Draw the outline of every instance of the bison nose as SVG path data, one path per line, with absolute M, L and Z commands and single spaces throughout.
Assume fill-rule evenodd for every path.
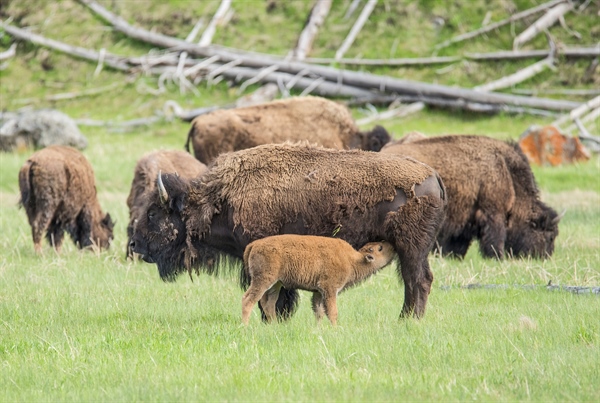
M 129 247 L 132 251 L 135 247 L 135 241 L 133 240 L 131 240 L 129 244 Z

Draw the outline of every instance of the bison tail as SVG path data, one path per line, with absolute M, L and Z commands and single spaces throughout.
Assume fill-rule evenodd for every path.
M 190 150 L 190 145 L 191 139 L 195 133 L 195 126 L 192 122 L 192 125 L 188 133 L 187 139 L 185 145 L 185 149 L 189 154 Z
M 31 168 L 32 162 L 28 160 L 19 172 L 19 185 L 20 189 L 21 197 L 19 201 L 19 206 L 27 208 L 31 201 L 32 194 L 31 185 Z
M 287 289 L 282 287 L 280 290 L 278 299 L 276 303 L 276 313 L 278 320 L 283 321 L 287 320 L 292 317 L 296 310 L 298 306 L 299 300 L 299 295 L 297 289 Z M 267 320 L 266 316 L 259 302 L 259 305 L 263 322 L 266 322 Z

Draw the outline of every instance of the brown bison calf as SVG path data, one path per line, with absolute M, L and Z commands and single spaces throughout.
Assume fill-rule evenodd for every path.
M 268 321 L 276 318 L 276 304 L 281 287 L 301 289 L 313 292 L 312 303 L 313 310 L 318 321 L 322 318 L 324 311 L 335 327 L 337 320 L 337 306 L 336 299 L 339 292 L 362 281 L 389 264 L 395 255 L 394 247 L 388 242 L 370 242 L 357 251 L 347 242 L 337 238 L 295 235 L 278 235 L 254 241 L 247 246 L 244 253 L 244 269 L 251 280 L 250 286 L 242 298 L 242 319 L 244 324 L 248 324 L 250 314 L 253 307 L 259 300 Z
M 46 232 L 46 239 L 60 252 L 65 230 L 79 248 L 95 245 L 101 248 L 108 248 L 113 236 L 113 223 L 109 214 L 104 215 L 98 202 L 97 197 L 93 169 L 84 156 L 74 148 L 63 146 L 49 146 L 35 153 L 25 162 L 19 173 L 19 183 L 21 195 L 20 203 L 25 208 L 32 231 L 35 251 L 40 253 L 42 235 Z
M 305 97 L 295 97 L 242 108 L 215 111 L 195 118 L 190 129 L 185 147 L 189 152 L 189 143 L 192 142 L 195 158 L 208 165 L 220 154 L 254 147 L 259 145 L 303 141 L 329 148 L 340 149 L 361 149 L 369 151 L 378 151 L 391 139 L 388 133 L 382 126 L 377 126 L 370 132 L 361 132 L 355 122 L 350 112 L 344 105 L 319 97 L 309 96 Z
M 141 157 L 138 161 L 136 165 L 129 195 L 127 199 L 127 203 L 130 218 L 127 230 L 128 239 L 127 244 L 127 258 L 133 257 L 133 253 L 129 246 L 133 232 L 133 228 L 143 211 L 148 195 L 154 191 L 159 172 L 168 173 L 174 173 L 185 179 L 191 179 L 197 177 L 206 171 L 207 167 L 188 153 L 178 150 L 161 150 L 148 153 Z

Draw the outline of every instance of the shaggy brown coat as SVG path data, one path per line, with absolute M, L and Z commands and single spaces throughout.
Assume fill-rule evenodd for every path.
M 33 154 L 24 164 L 19 173 L 19 183 L 21 195 L 20 203 L 25 209 L 31 226 L 35 251 L 40 253 L 42 236 L 46 232 L 46 239 L 60 252 L 65 230 L 69 234 L 78 247 L 82 248 L 94 245 L 100 248 L 108 248 L 113 237 L 113 223 L 109 214 L 104 215 L 98 202 L 93 169 L 85 157 L 76 149 L 65 146 L 49 146 Z
M 172 175 L 162 175 L 160 185 L 149 201 L 132 237 L 133 250 L 147 261 L 157 263 L 162 279 L 173 280 L 180 273 L 193 267 L 213 271 L 215 254 L 242 258 L 245 247 L 252 241 L 269 236 L 288 233 L 304 235 L 336 236 L 357 247 L 373 241 L 386 240 L 392 244 L 398 254 L 405 287 L 405 299 L 402 315 L 422 316 L 433 279 L 427 260 L 444 213 L 445 195 L 442 181 L 432 168 L 413 159 L 356 150 L 336 150 L 302 144 L 282 144 L 261 146 L 219 156 L 204 175 L 187 183 Z M 295 290 L 283 290 L 277 312 L 292 313 L 297 295 Z M 242 276 L 242 285 L 249 285 L 249 279 Z
M 174 173 L 187 180 L 199 176 L 206 171 L 207 167 L 188 153 L 180 150 L 161 150 L 148 153 L 141 157 L 136 164 L 130 192 L 126 202 L 129 209 L 129 223 L 127 229 L 128 241 L 126 245 L 130 244 L 134 224 L 143 212 L 144 205 L 148 194 L 154 191 L 158 174 L 161 170 L 164 173 Z M 128 258 L 133 256 L 129 246 L 127 246 L 127 256 Z
M 337 238 L 294 235 L 278 235 L 254 241 L 246 247 L 243 260 L 246 273 L 251 279 L 250 287 L 242 298 L 242 322 L 247 325 L 252 308 L 260 300 L 268 322 L 276 318 L 276 303 L 281 287 L 307 290 L 313 292 L 312 303 L 313 310 L 318 322 L 326 314 L 335 327 L 337 320 L 337 294 L 342 291 L 364 280 L 389 264 L 395 255 L 394 247 L 387 242 L 375 242 L 366 244 L 357 251 L 349 243 Z
M 282 143 L 286 141 L 305 141 L 328 148 L 343 149 L 357 148 L 372 151 L 379 151 L 383 145 L 390 140 L 389 134 L 380 125 L 370 132 L 361 132 L 355 123 L 350 111 L 343 105 L 320 97 L 307 96 L 290 98 L 243 108 L 216 111 L 194 118 L 185 148 L 189 151 L 189 144 L 191 140 L 196 158 L 207 165 L 220 154 L 249 148 L 265 144 Z
M 402 140 L 396 143 L 389 143 L 381 152 L 410 156 L 435 168 L 443 179 L 448 191 L 448 204 L 446 219 L 438 237 L 438 246 L 442 253 L 464 257 L 472 240 L 479 239 L 481 253 L 487 257 L 518 256 L 522 255 L 544 258 L 553 254 L 554 241 L 558 233 L 558 217 L 555 211 L 541 202 L 533 174 L 526 158 L 517 145 L 482 136 L 450 135 L 416 140 L 402 144 Z

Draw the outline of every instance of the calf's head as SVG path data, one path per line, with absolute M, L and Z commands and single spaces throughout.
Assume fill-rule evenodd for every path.
M 359 249 L 359 253 L 363 255 L 364 259 L 364 263 L 370 265 L 375 268 L 379 269 L 384 267 L 390 263 L 395 256 L 395 251 L 392 245 L 388 242 L 382 241 L 384 242 L 374 242 L 368 243 Z
M 114 223 L 110 215 L 107 213 L 100 221 L 93 224 L 92 227 L 92 234 L 91 239 L 102 249 L 108 249 L 113 238 Z
M 179 273 L 185 271 L 186 229 L 183 219 L 184 204 L 188 195 L 188 187 L 187 183 L 174 174 L 158 174 L 156 189 L 148 194 L 144 207 L 140 209 L 139 219 L 133 229 L 133 234 L 129 245 L 132 252 L 139 254 L 144 261 L 157 264 L 160 276 L 165 281 L 174 281 Z

